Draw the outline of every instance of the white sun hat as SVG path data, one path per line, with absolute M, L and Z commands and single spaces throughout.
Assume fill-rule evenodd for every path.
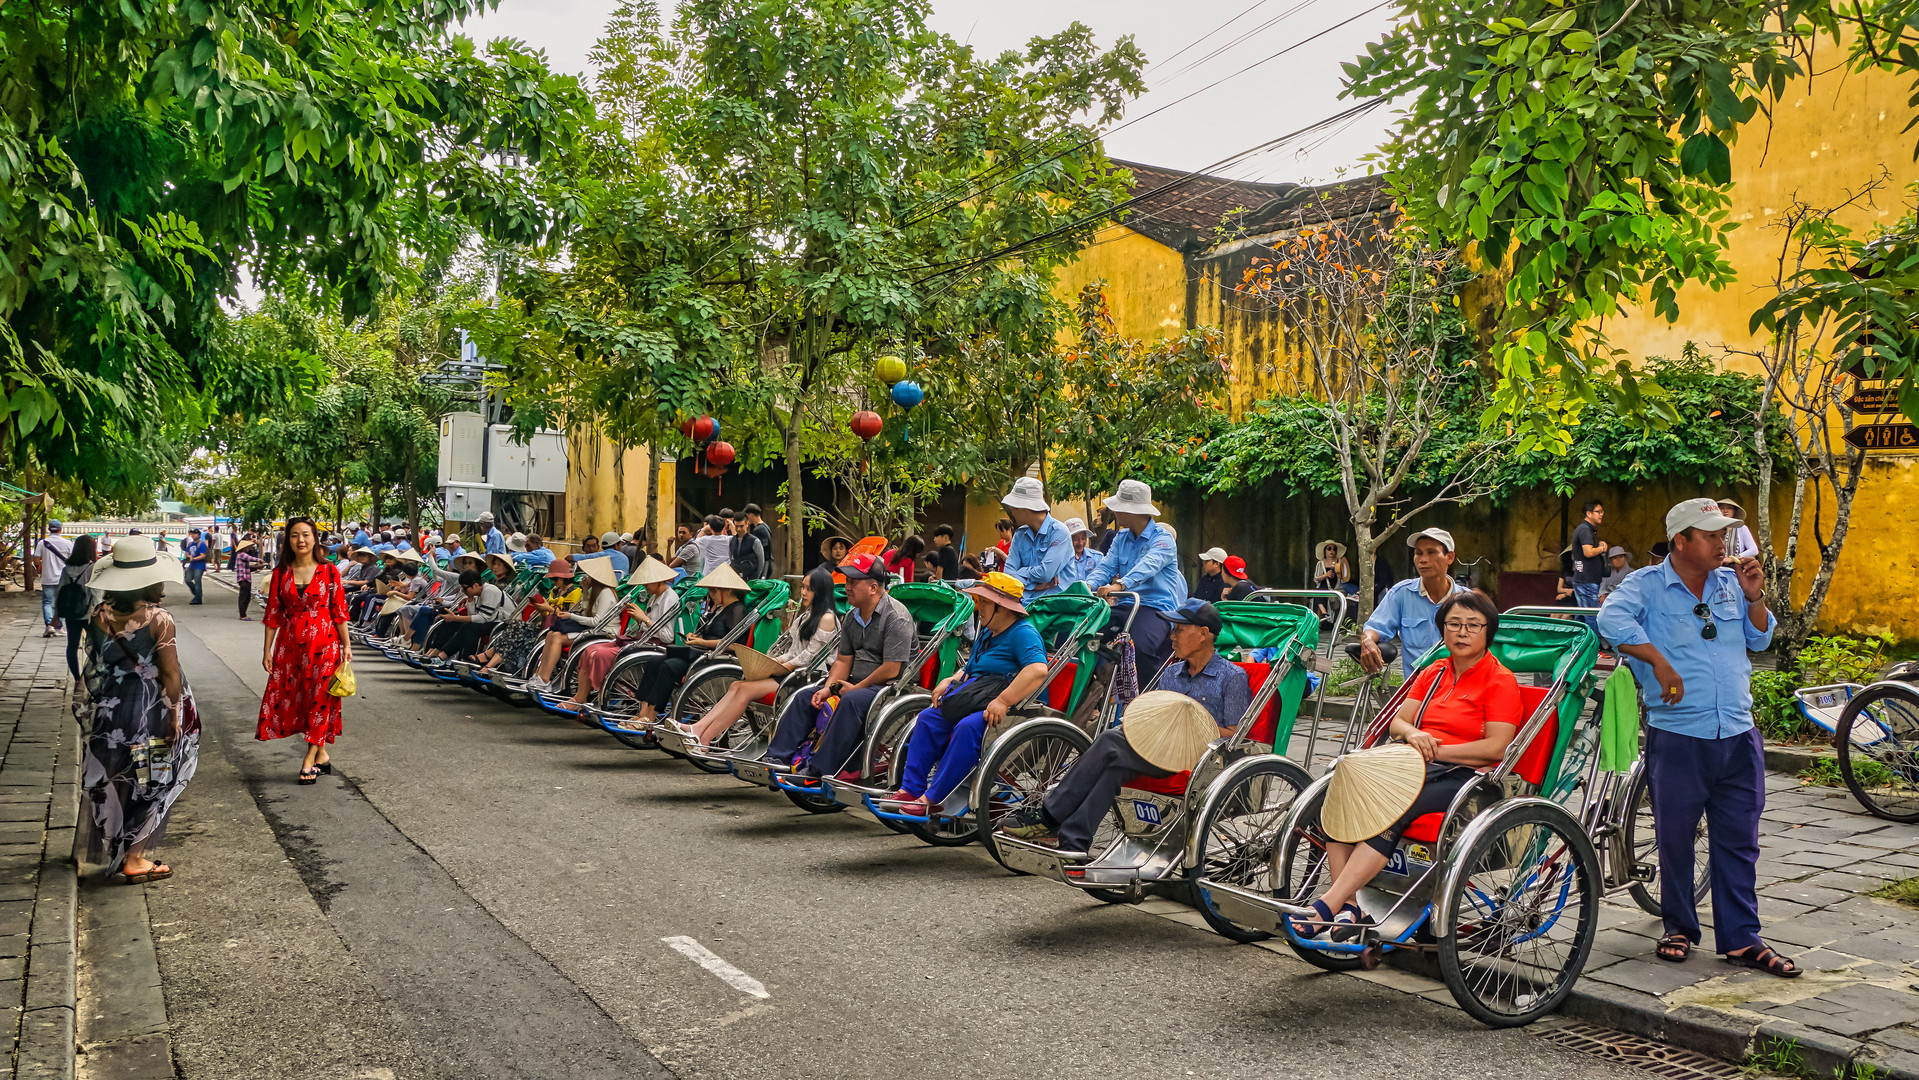
M 1103 499 L 1103 505 L 1116 513 L 1138 514 L 1158 517 L 1161 512 L 1153 505 L 1151 488 L 1143 482 L 1129 479 L 1120 482 L 1114 495 Z
M 1041 481 L 1032 477 L 1019 477 L 1013 482 L 1012 490 L 1000 500 L 1003 506 L 1044 513 L 1050 510 L 1050 506 L 1045 497 Z
M 177 559 L 159 559 L 155 542 L 144 534 L 122 537 L 112 545 L 110 557 L 94 563 L 88 587 L 102 591 L 127 592 L 140 590 L 156 583 L 184 583 L 184 571 Z

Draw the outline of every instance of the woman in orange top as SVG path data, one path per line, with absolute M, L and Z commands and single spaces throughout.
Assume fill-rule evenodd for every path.
M 1354 901 L 1357 891 L 1385 867 L 1404 830 L 1418 817 L 1448 809 L 1455 797 L 1479 770 L 1501 761 L 1523 721 L 1517 678 L 1488 652 L 1498 625 L 1497 609 L 1482 592 L 1458 592 L 1440 604 L 1434 616 L 1450 656 L 1417 674 L 1390 726 L 1390 736 L 1415 747 L 1428 762 L 1423 788 L 1407 811 L 1383 833 L 1357 844 L 1327 842 L 1327 860 L 1332 884 L 1312 905 L 1320 921 L 1296 920 L 1292 928 L 1301 938 L 1315 937 L 1333 924 L 1332 940 L 1344 941 L 1354 936 L 1366 918 Z

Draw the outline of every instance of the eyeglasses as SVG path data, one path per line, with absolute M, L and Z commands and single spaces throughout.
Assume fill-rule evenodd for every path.
M 1486 629 L 1488 624 L 1484 622 L 1464 622 L 1456 620 L 1449 620 L 1443 625 L 1446 631 L 1452 633 L 1475 633 Z
M 1693 614 L 1705 621 L 1701 631 L 1701 637 L 1705 640 L 1716 640 L 1717 630 L 1712 620 L 1712 611 L 1710 605 L 1702 602 L 1693 607 Z

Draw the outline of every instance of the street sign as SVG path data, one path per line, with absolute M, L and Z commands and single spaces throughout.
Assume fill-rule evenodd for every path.
M 1854 411 L 1877 414 L 1898 412 L 1898 395 L 1896 386 L 1874 386 L 1870 387 L 1861 385 L 1846 399 L 1846 406 Z
M 1843 437 L 1847 443 L 1865 450 L 1908 450 L 1919 451 L 1919 427 L 1909 423 L 1882 423 L 1857 426 Z

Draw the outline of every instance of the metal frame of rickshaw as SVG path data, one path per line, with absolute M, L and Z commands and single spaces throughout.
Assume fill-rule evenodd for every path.
M 1092 843 L 1095 853 L 1079 858 L 1052 847 L 995 832 L 991 840 L 995 856 L 1010 870 L 1052 878 L 1111 901 L 1138 901 L 1152 885 L 1187 880 L 1195 822 L 1201 819 L 1207 793 L 1227 775 L 1226 769 L 1249 743 L 1248 736 L 1270 703 L 1280 712 L 1275 718 L 1274 747 L 1289 743 L 1303 697 L 1303 684 L 1292 703 L 1292 720 L 1285 718 L 1286 701 L 1273 702 L 1292 673 L 1306 674 L 1316 651 L 1320 615 L 1300 605 L 1247 600 L 1216 604 L 1232 628 L 1234 609 L 1284 609 L 1297 614 L 1286 627 L 1272 627 L 1273 637 L 1251 641 L 1224 640 L 1225 648 L 1248 653 L 1267 648 L 1277 650 L 1264 681 L 1253 694 L 1231 737 L 1216 740 L 1189 773 L 1184 793 L 1176 797 L 1124 786 L 1115 802 L 1122 823 L 1119 835 L 1103 843 L 1097 834 Z M 974 805 L 983 805 L 991 796 L 984 771 L 975 780 Z M 1278 750 L 1260 759 L 1285 759 L 1297 771 L 1295 782 L 1303 786 L 1309 777 Z M 1029 721 L 1002 736 L 1001 744 L 1009 742 L 1021 729 L 1047 721 Z M 1142 691 L 1158 683 L 1159 672 Z
M 730 662 L 730 646 L 754 632 L 769 613 L 784 607 L 789 597 L 787 584 L 781 579 L 757 579 L 751 581 L 745 598 L 747 610 L 739 622 L 718 640 L 714 647 L 693 658 L 682 680 L 682 684 L 711 663 Z M 665 658 L 666 650 L 656 645 L 635 645 L 621 651 L 600 688 L 597 701 L 582 709 L 581 716 L 615 736 L 637 737 L 652 743 L 657 748 L 656 734 L 662 725 L 658 721 L 629 727 L 622 722 L 632 719 L 632 713 L 616 713 L 606 707 L 607 693 L 615 684 L 619 666 L 640 660 Z M 687 635 L 697 628 L 699 608 L 687 602 L 696 591 L 703 602 L 706 590 L 695 586 L 682 593 L 683 613 L 675 633 L 675 643 L 683 645 Z M 755 602 L 751 596 L 757 588 L 761 596 Z
M 525 566 L 520 569 L 505 583 L 499 583 L 506 600 L 506 608 L 513 610 L 522 609 L 544 575 L 544 567 Z M 377 649 L 389 658 L 415 669 L 424 671 L 424 650 L 409 648 L 392 644 L 393 639 L 390 634 L 385 645 Z M 428 595 L 442 595 L 444 589 Z M 435 585 L 443 584 L 436 580 Z
M 480 692 L 494 695 L 525 694 L 525 686 L 540 658 L 540 649 L 535 649 L 529 656 L 521 671 L 510 673 L 497 671 L 491 676 L 481 673 L 477 665 L 465 660 L 454 661 L 451 666 L 460 676 L 460 681 Z M 612 637 L 606 631 L 620 619 L 626 606 L 643 586 L 631 583 L 613 585 L 618 602 L 607 612 L 596 618 L 580 637 L 568 643 L 562 663 L 569 665 L 579 646 Z M 562 677 L 566 668 L 556 669 L 556 676 Z M 576 583 L 584 577 L 584 571 L 576 577 Z

